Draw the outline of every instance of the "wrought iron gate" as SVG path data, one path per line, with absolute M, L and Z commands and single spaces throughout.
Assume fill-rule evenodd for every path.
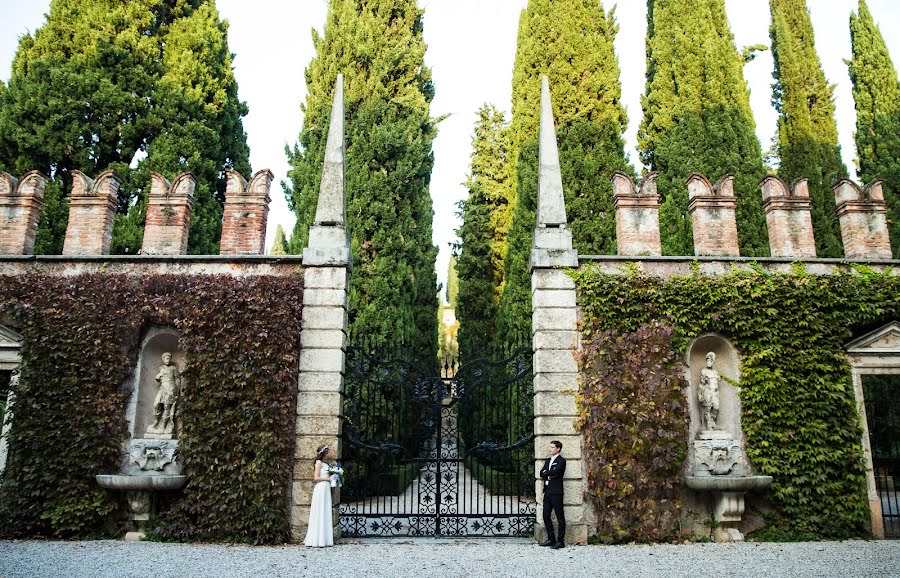
M 885 536 L 889 538 L 900 538 L 900 490 L 897 486 L 900 481 L 900 375 L 863 375 L 864 395 L 876 486 L 881 502 Z
M 500 354 L 459 365 L 456 361 L 439 364 L 436 359 L 419 359 L 396 348 L 379 348 L 379 354 L 365 347 L 348 347 L 344 407 L 343 450 L 346 485 L 341 489 L 340 523 L 343 536 L 530 536 L 533 531 L 536 509 L 534 480 L 532 354 L 530 346 L 510 348 Z

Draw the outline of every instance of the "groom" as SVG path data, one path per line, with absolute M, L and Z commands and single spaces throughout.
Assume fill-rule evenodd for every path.
M 540 472 L 540 476 L 544 481 L 543 516 L 548 538 L 541 546 L 548 546 L 554 549 L 564 548 L 564 541 L 566 526 L 563 505 L 563 480 L 566 464 L 565 459 L 559 455 L 562 448 L 562 442 L 554 440 L 549 444 L 550 456 L 545 461 L 544 465 Z M 558 524 L 558 533 L 555 533 L 551 518 L 551 511 L 555 512 Z

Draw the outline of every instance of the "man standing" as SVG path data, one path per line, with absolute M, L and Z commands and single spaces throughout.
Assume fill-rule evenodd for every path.
M 544 481 L 543 518 L 548 535 L 548 540 L 540 546 L 548 546 L 554 549 L 564 548 L 564 542 L 566 526 L 563 504 L 563 478 L 567 461 L 560 454 L 562 442 L 554 440 L 549 445 L 550 454 L 540 472 L 540 476 Z M 551 517 L 551 511 L 555 512 L 558 525 L 558 533 L 554 532 Z

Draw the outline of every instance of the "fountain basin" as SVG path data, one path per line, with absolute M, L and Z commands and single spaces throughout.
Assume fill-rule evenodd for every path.
M 685 481 L 686 485 L 693 490 L 702 491 L 735 492 L 744 492 L 752 490 L 765 488 L 772 484 L 773 476 L 726 476 L 686 476 Z
M 96 475 L 96 480 L 101 487 L 109 489 L 125 491 L 159 491 L 176 490 L 182 488 L 185 484 L 187 480 L 187 475 L 134 475 L 116 474 L 114 475 Z

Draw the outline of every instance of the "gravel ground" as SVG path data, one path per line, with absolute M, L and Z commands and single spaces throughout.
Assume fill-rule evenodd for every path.
M 69 542 L 0 541 L 0 574 L 3 578 L 56 576 L 65 577 L 130 577 L 207 576 L 216 577 L 321 576 L 331 577 L 356 576 L 565 576 L 842 576 L 900 576 L 900 541 L 854 541 L 780 544 L 772 543 L 667 545 L 645 546 L 576 546 L 553 552 L 529 541 L 488 539 L 448 541 L 422 540 L 378 540 L 339 543 L 335 548 L 311 549 L 300 546 L 267 547 L 141 543 L 115 541 Z

